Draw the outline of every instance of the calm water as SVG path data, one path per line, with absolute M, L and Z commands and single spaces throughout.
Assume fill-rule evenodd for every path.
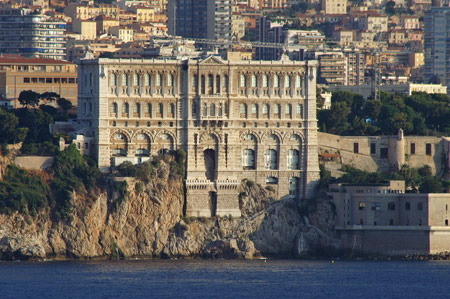
M 376 261 L 337 261 L 333 264 L 327 261 L 278 260 L 258 261 L 210 261 L 198 260 L 176 261 L 142 260 L 137 261 L 65 262 L 0 262 L 0 298 L 25 298 L 36 297 L 59 298 L 159 298 L 196 297 L 209 298 L 214 297 L 237 298 L 246 297 L 269 298 L 299 297 L 308 298 L 450 298 L 450 262 L 446 261 L 426 262 Z

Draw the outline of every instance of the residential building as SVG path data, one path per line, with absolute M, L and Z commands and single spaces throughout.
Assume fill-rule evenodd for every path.
M 99 16 L 95 19 L 96 21 L 96 25 L 97 35 L 104 34 L 102 33 L 107 33 L 109 28 L 120 25 L 119 20 L 117 19 L 104 16 Z
M 376 14 L 368 14 L 363 17 L 359 18 L 358 23 L 358 28 L 361 30 L 378 33 L 382 32 L 386 32 L 388 27 L 388 17 L 384 15 Z
M 441 83 L 447 86 L 447 90 L 449 91 L 450 81 L 450 58 L 449 54 L 450 50 L 450 42 L 447 37 L 447 28 L 450 27 L 450 7 L 433 8 L 425 14 L 424 41 L 424 54 L 425 58 L 424 73 L 424 79 L 429 82 L 438 80 Z
M 345 15 L 347 12 L 347 0 L 322 0 L 322 9 L 326 15 Z
M 54 92 L 71 101 L 76 107 L 77 103 L 77 69 L 75 64 L 65 61 L 61 61 L 44 58 L 27 58 L 17 55 L 10 55 L 2 54 L 0 57 L 0 97 L 9 100 L 15 108 L 19 107 L 18 99 L 21 92 L 25 90 L 32 90 L 38 93 L 50 92 Z
M 66 58 L 66 43 L 65 39 L 66 23 L 48 16 L 41 14 L 40 10 L 33 10 L 29 8 L 8 8 L 4 7 L 0 9 L 0 53 L 9 54 L 19 54 L 28 57 L 48 58 L 62 60 Z
M 133 33 L 134 35 L 133 29 L 125 26 L 115 26 L 109 28 L 108 31 L 110 34 L 116 37 L 121 41 L 126 43 L 127 42 L 133 41 Z
M 204 38 L 218 40 L 230 40 L 232 36 L 232 0 L 169 0 L 168 5 L 168 30 L 170 35 L 175 35 L 193 38 Z
M 163 154 L 175 149 L 183 149 L 187 152 L 186 173 L 186 216 L 226 216 L 240 217 L 238 187 L 244 178 L 265 186 L 271 186 L 279 198 L 313 198 L 319 177 L 319 171 L 317 158 L 316 81 L 317 61 L 294 62 L 290 61 L 226 61 L 218 57 L 210 56 L 204 59 L 130 60 L 107 59 L 81 60 L 79 68 L 79 98 L 78 119 L 86 137 L 94 137 L 96 141 L 90 146 L 92 155 L 96 158 L 100 169 L 106 171 L 126 161 L 141 163 L 150 159 L 152 155 Z
M 84 20 L 74 19 L 72 22 L 72 31 L 80 34 L 80 39 L 85 40 L 92 40 L 96 39 L 97 35 L 97 22 L 94 20 Z

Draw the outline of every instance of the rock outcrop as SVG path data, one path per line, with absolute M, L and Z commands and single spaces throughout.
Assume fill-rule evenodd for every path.
M 130 178 L 123 178 L 128 184 L 127 195 L 120 204 L 113 204 L 120 196 L 110 186 L 95 194 L 74 194 L 72 200 L 73 216 L 70 222 L 53 221 L 48 209 L 35 217 L 19 214 L 9 215 L 0 215 L 0 259 L 18 259 L 60 257 L 67 258 L 126 257 L 140 256 L 157 257 L 219 257 L 252 259 L 262 254 L 290 255 L 296 252 L 300 233 L 305 229 L 305 219 L 299 215 L 297 203 L 293 200 L 276 200 L 273 193 L 255 184 L 242 183 L 240 203 L 243 217 L 234 220 L 230 217 L 220 218 L 182 218 L 184 199 L 182 178 L 171 176 L 168 162 L 162 162 L 156 174 L 147 185 Z

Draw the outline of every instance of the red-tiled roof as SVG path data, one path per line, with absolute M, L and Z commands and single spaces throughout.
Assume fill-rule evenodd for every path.
M 29 58 L 23 57 L 19 55 L 13 54 L 1 54 L 0 57 L 0 64 L 72 64 L 71 62 L 59 60 L 56 60 L 48 58 Z

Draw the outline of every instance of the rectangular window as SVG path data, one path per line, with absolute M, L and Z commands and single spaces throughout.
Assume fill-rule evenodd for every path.
M 358 143 L 354 143 L 354 148 L 353 149 L 354 153 L 359 153 L 359 144 Z
M 432 145 L 429 143 L 427 143 L 426 146 L 426 155 L 427 155 L 431 156 L 432 154 Z
M 370 154 L 376 154 L 376 143 L 371 143 L 370 152 Z
M 24 78 L 23 81 L 24 79 L 24 83 L 30 83 L 30 78 Z
M 381 206 L 379 202 L 373 202 L 372 205 L 371 210 L 380 210 L 381 208 Z
M 360 202 L 359 205 L 359 210 L 365 210 L 365 206 L 366 206 L 364 202 Z
M 415 143 L 411 143 L 410 146 L 410 154 L 415 154 Z

